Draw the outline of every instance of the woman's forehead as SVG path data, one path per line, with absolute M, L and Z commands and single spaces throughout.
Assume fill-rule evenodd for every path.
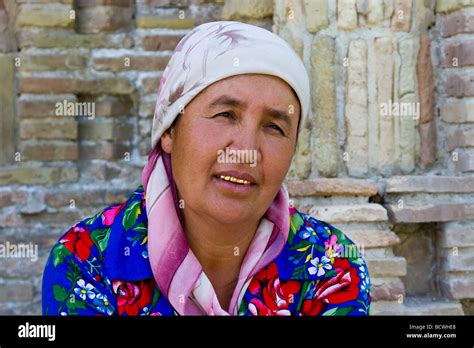
M 217 101 L 227 99 L 228 102 L 230 99 L 243 102 L 250 101 L 257 105 L 259 101 L 270 100 L 274 103 L 277 102 L 282 103 L 297 104 L 299 107 L 299 101 L 295 92 L 285 81 L 276 76 L 261 74 L 244 74 L 232 76 L 218 81 L 205 88 L 200 94 L 206 102 L 217 105 Z

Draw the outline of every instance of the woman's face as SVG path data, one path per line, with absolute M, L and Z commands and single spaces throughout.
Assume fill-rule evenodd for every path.
M 177 186 L 179 198 L 183 200 L 185 209 L 192 209 L 194 213 L 216 220 L 222 224 L 236 224 L 259 220 L 266 211 L 277 194 L 289 168 L 295 148 L 300 110 L 299 102 L 291 87 L 279 78 L 255 73 L 235 76 L 221 80 L 209 86 L 189 103 L 171 131 L 164 134 L 161 139 L 162 149 L 171 154 L 173 175 Z

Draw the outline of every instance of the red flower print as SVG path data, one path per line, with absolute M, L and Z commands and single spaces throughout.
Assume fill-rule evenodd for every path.
M 90 247 L 94 244 L 90 237 L 90 233 L 81 227 L 74 226 L 67 232 L 65 236 L 60 239 L 60 243 L 64 244 L 65 247 L 73 254 L 79 257 L 80 260 L 87 260 L 91 254 Z
M 250 283 L 249 288 L 250 293 L 257 296 L 257 297 L 251 299 L 249 305 L 250 312 L 254 315 L 290 315 L 289 305 L 294 301 L 294 295 L 300 291 L 300 283 L 297 281 L 288 281 L 282 284 L 278 276 L 278 270 L 276 264 L 272 263 L 266 268 L 257 273 Z
M 114 280 L 112 284 L 114 292 L 117 296 L 117 300 L 119 315 L 125 312 L 129 316 L 134 316 L 138 315 L 140 309 L 151 303 L 153 292 L 153 283 L 148 280 L 129 282 L 118 280 Z
M 322 279 L 318 284 L 315 293 L 315 297 L 311 300 L 304 300 L 301 312 L 304 315 L 316 315 L 323 311 L 327 304 L 340 304 L 357 299 L 359 292 L 359 285 L 360 279 L 357 273 L 357 268 L 351 265 L 347 259 L 341 259 L 337 258 L 334 264 L 334 268 L 337 274 L 335 277 Z

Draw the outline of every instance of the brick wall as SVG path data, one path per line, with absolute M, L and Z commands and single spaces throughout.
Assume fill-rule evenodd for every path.
M 474 314 L 474 106 L 474 17 L 473 1 L 365 0 L 75 0 L 0 0 L 0 143 L 0 243 L 38 245 L 38 259 L 0 257 L 0 314 L 40 314 L 41 276 L 48 250 L 67 227 L 105 206 L 124 200 L 139 182 L 147 154 L 157 86 L 163 70 L 178 41 L 194 26 L 209 21 L 227 19 L 247 22 L 272 30 L 290 43 L 305 62 L 312 81 L 312 111 L 302 132 L 287 183 L 295 206 L 342 229 L 364 248 L 373 282 L 373 314 Z M 93 118 L 85 107 L 80 116 L 57 116 L 58 104 L 68 106 L 73 101 L 95 109 Z M 392 106 L 405 107 L 400 116 Z

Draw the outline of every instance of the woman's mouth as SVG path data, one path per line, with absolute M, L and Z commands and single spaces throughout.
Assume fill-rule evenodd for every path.
M 219 187 L 222 190 L 226 193 L 230 192 L 236 194 L 245 194 L 251 192 L 256 186 L 256 184 L 246 179 L 231 175 L 218 174 L 213 177 L 213 179 Z
M 251 185 L 251 182 L 244 179 L 239 179 L 232 176 L 228 176 L 220 175 L 219 178 L 223 180 L 239 184 L 250 185 Z

